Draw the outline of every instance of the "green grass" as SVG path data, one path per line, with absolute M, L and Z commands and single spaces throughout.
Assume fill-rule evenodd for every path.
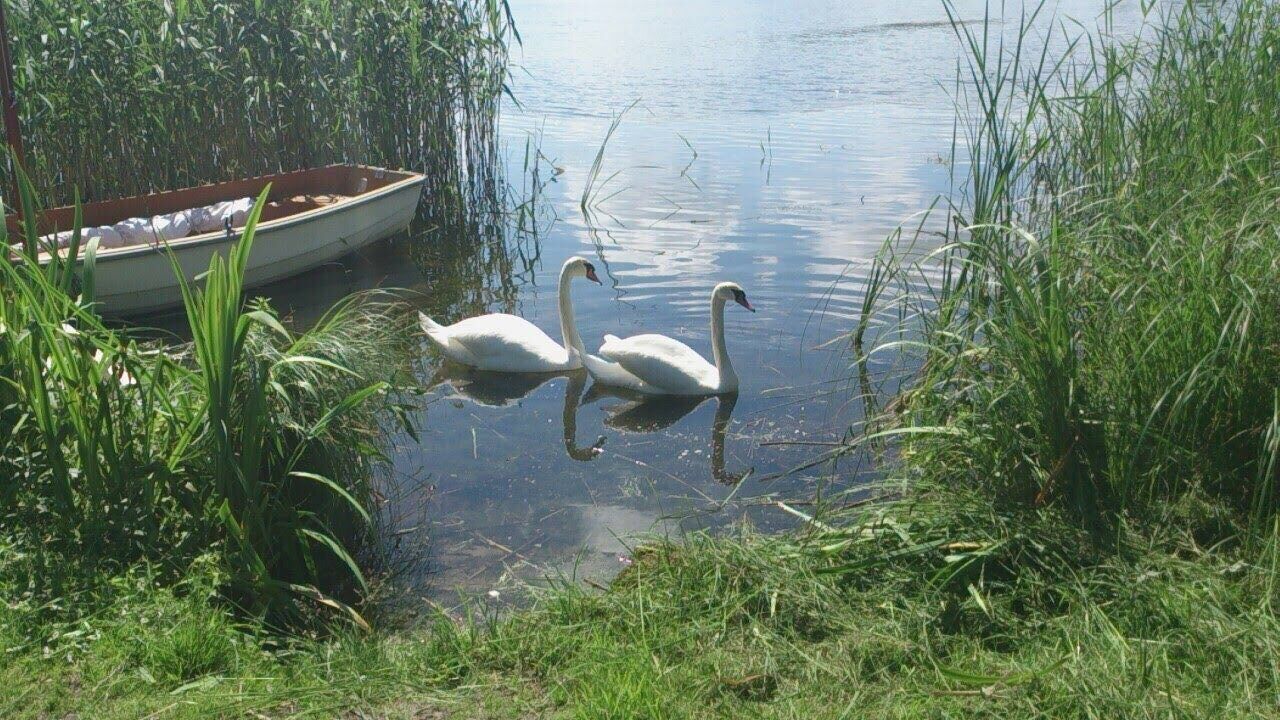
M 496 618 L 490 608 L 477 608 L 469 620 L 438 620 L 412 630 L 292 641 L 283 645 L 250 629 L 236 630 L 200 591 L 154 590 L 140 577 L 108 611 L 77 626 L 85 633 L 7 655 L 0 662 L 0 710 L 8 717 L 48 717 L 93 707 L 96 717 L 244 717 L 432 717 L 558 718 L 843 717 L 1260 717 L 1273 713 L 1280 696 L 1276 675 L 1280 634 L 1269 593 L 1276 557 L 1270 549 L 1258 565 L 1235 553 L 1207 552 L 1185 539 L 1127 547 L 1127 554 L 1079 567 L 1074 559 L 1034 548 L 1035 536 L 1053 531 L 1072 536 L 1068 525 L 1047 516 L 1019 536 L 1004 536 L 982 499 L 948 496 L 864 518 L 862 537 L 840 553 L 840 563 L 866 562 L 857 573 L 831 572 L 830 536 L 693 538 L 681 544 L 648 546 L 608 593 L 566 586 L 547 591 L 534 609 Z M 889 552 L 905 548 L 899 532 L 945 545 L 884 561 Z M 947 556 L 985 553 L 983 566 L 964 565 L 969 583 L 946 582 L 958 564 Z M 1171 541 L 1187 555 L 1170 554 Z
M 914 430 L 903 445 L 915 468 L 937 483 L 979 485 L 1012 508 L 1066 507 L 1104 543 L 1128 521 L 1160 523 L 1167 509 L 1192 496 L 1250 518 L 1264 535 L 1277 508 L 1275 449 L 1280 309 L 1277 170 L 1280 166 L 1280 91 L 1274 47 L 1280 39 L 1280 16 L 1272 5 L 1245 1 L 1218 6 L 1186 5 L 1147 27 L 1141 42 L 1120 43 L 1073 37 L 1063 58 L 1028 51 L 1029 30 L 1010 48 L 993 27 L 957 25 L 957 34 L 971 51 L 962 107 L 971 162 L 956 182 L 945 247 L 923 263 L 899 256 L 886 263 L 879 282 L 919 288 L 922 273 L 931 279 L 930 293 L 884 292 L 892 300 L 868 312 L 910 319 L 894 331 L 918 348 L 922 369 L 894 422 Z

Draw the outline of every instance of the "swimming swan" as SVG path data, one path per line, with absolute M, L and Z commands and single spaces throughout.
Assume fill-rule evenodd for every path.
M 575 277 L 584 277 L 599 284 L 593 264 L 580 257 L 572 257 L 563 265 L 559 278 L 559 315 L 564 345 L 558 343 L 536 326 L 523 318 L 505 313 L 494 313 L 465 319 L 449 326 L 442 326 L 423 313 L 419 313 L 420 325 L 430 340 L 436 344 L 444 355 L 453 361 L 482 370 L 513 372 L 559 372 L 583 367 L 579 354 L 568 349 L 583 346 L 577 329 L 570 296 L 570 280 Z
M 654 395 L 704 395 L 737 392 L 739 381 L 728 355 L 725 342 L 723 316 L 725 303 L 731 299 L 754 313 L 743 289 L 735 283 L 726 282 L 716 286 L 711 295 L 711 328 L 714 365 L 683 343 L 664 335 L 647 334 L 621 339 L 612 335 L 606 335 L 597 355 L 590 355 L 577 346 L 588 371 L 598 382 Z

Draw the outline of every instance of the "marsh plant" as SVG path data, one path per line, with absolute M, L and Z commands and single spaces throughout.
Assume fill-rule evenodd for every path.
M 22 124 L 33 185 L 50 193 L 51 204 L 70 203 L 74 187 L 89 201 L 341 162 L 358 162 L 425 172 L 432 213 L 467 211 L 473 199 L 495 194 L 494 134 L 498 100 L 505 81 L 507 45 L 515 34 L 505 2 L 482 0 L 359 0 L 355 2 L 251 0 L 131 0 L 124 2 L 39 0 L 10 4 L 8 16 Z
M 881 332 L 890 318 L 885 347 L 920 349 L 920 371 L 896 418 L 906 456 L 932 479 L 986 487 L 1005 508 L 1063 508 L 1104 540 L 1127 523 L 1182 517 L 1209 537 L 1228 532 L 1215 518 L 1246 515 L 1266 530 L 1277 509 L 1280 349 L 1280 192 L 1275 181 L 1280 154 L 1280 9 L 1263 1 L 1241 0 L 1222 5 L 1184 4 L 1145 26 L 1138 40 L 1119 42 L 1100 33 L 1049 40 L 1034 33 L 1035 7 L 1012 36 L 993 24 L 954 24 L 969 59 L 959 87 L 963 129 L 957 143 L 970 160 L 957 177 L 944 244 L 924 258 L 886 255 L 873 292 L 886 300 L 867 312 Z M 897 282 L 902 293 L 882 289 Z
M 255 617 L 289 625 L 316 616 L 304 607 L 328 606 L 363 624 L 354 608 L 377 557 L 375 484 L 383 430 L 403 415 L 395 391 L 411 350 L 406 315 L 384 297 L 357 296 L 338 304 L 310 330 L 291 331 L 264 301 L 244 306 L 242 282 L 265 192 L 229 257 L 215 256 L 206 275 L 183 291 L 193 342 L 178 348 L 138 340 L 125 331 L 106 327 L 94 312 L 92 286 L 96 247 L 91 243 L 80 258 L 78 243 L 42 266 L 28 250 L 0 260 L 0 423 L 6 430 L 0 441 L 0 527 L 12 551 L 4 564 L 5 586 L 20 593 L 14 601 L 58 612 L 72 596 L 92 594 L 94 584 L 144 562 L 161 577 L 181 575 L 193 560 L 214 550 L 225 571 L 224 596 Z M 28 249 L 39 241 L 28 232 Z

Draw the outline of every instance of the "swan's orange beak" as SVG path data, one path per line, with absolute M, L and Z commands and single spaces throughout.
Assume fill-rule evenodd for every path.
M 593 266 L 588 263 L 586 267 L 585 274 L 586 278 L 592 281 L 602 285 L 602 283 L 597 276 L 595 270 Z
M 744 294 L 743 294 L 735 298 L 736 302 L 748 310 L 752 312 L 756 312 L 755 308 L 752 306 Z

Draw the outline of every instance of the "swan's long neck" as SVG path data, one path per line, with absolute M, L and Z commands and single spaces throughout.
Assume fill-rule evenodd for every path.
M 713 291 L 711 306 L 711 327 L 713 358 L 720 377 L 719 382 L 719 392 L 725 392 L 737 391 L 739 381 L 729 357 L 724 335 L 724 316 L 725 300 Z
M 558 295 L 559 314 L 563 341 L 566 349 L 575 350 L 582 355 L 586 355 L 584 344 L 577 328 L 571 299 L 570 290 L 571 277 L 569 273 L 570 266 L 566 264 L 562 270 L 559 278 Z

